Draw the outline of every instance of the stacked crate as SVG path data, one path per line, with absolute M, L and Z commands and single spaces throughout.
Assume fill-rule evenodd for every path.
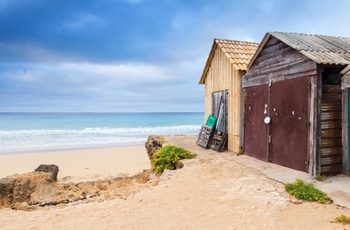
M 216 121 L 216 119 L 214 116 L 210 115 L 205 125 L 202 125 L 198 138 L 197 143 L 200 146 L 204 148 L 208 148 L 209 146 L 209 141 L 211 140 L 213 133 Z
M 211 141 L 213 131 L 213 127 L 208 126 L 206 125 L 202 125 L 201 130 L 198 137 L 197 144 L 202 147 L 204 148 L 208 148 L 209 144 L 210 139 Z

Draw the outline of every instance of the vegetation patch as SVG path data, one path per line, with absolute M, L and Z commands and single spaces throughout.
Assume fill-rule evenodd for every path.
M 345 215 L 341 215 L 335 218 L 335 222 L 345 224 L 350 224 L 350 217 L 346 217 Z
M 320 175 L 322 174 L 317 174 L 315 178 L 317 181 L 323 182 L 324 180 L 324 176 Z
M 164 146 L 157 152 L 153 155 L 152 164 L 155 168 L 155 173 L 157 174 L 161 174 L 166 169 L 173 170 L 177 168 L 181 168 L 183 165 L 180 161 L 180 160 L 185 159 L 191 159 L 195 157 L 196 157 L 196 155 L 191 153 L 180 147 L 172 145 L 168 145 Z
M 314 184 L 310 183 L 306 184 L 305 183 L 304 181 L 300 179 L 295 179 L 297 180 L 293 183 L 289 183 L 285 184 L 285 188 L 287 192 L 298 199 L 300 199 L 308 201 L 316 201 L 319 203 L 330 203 L 332 202 L 331 198 L 327 196 L 327 194 L 314 187 Z

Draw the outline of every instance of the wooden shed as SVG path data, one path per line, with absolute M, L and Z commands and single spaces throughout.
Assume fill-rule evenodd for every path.
M 245 74 L 247 66 L 258 47 L 258 43 L 230 40 L 218 39 L 214 39 L 207 61 L 200 79 L 199 84 L 205 84 L 205 119 L 207 119 L 209 115 L 216 115 L 221 99 L 225 101 L 225 118 L 221 126 L 222 132 L 228 133 L 228 150 L 238 152 L 241 147 L 241 102 L 242 104 L 241 84 L 242 76 Z
M 244 103 L 244 146 L 245 154 L 259 159 L 302 171 L 315 175 L 320 174 L 325 175 L 341 173 L 349 174 L 348 163 L 349 153 L 343 145 L 342 124 L 345 110 L 341 87 L 342 72 L 350 62 L 350 38 L 290 33 L 271 32 L 266 34 L 248 66 L 248 70 L 243 79 Z

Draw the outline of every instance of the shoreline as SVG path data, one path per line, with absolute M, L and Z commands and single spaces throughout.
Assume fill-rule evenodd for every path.
M 130 146 L 105 147 L 97 148 L 90 148 L 70 150 L 60 150 L 28 152 L 4 154 L 0 154 L 0 178 L 6 177 L 11 175 L 32 172 L 41 164 L 54 164 L 59 167 L 58 182 L 76 182 L 90 181 L 120 176 L 131 176 L 141 172 L 146 169 L 150 169 L 151 165 L 144 145 L 134 145 Z

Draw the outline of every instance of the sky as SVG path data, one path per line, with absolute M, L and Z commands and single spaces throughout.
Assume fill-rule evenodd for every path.
M 198 84 L 212 45 L 214 38 L 260 42 L 266 33 L 271 31 L 316 34 L 350 37 L 350 1 L 346 0 L 97 0 L 0 0 L 0 112 L 204 112 L 204 85 Z

